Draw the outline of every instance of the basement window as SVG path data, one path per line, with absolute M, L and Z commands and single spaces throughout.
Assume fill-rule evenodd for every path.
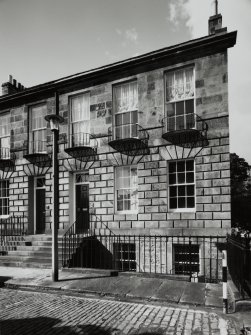
M 199 273 L 200 269 L 199 245 L 183 244 L 176 244 L 178 245 L 174 245 L 174 266 L 175 274 L 190 275 L 193 273 Z
M 120 271 L 136 271 L 136 247 L 134 243 L 114 243 L 114 255 L 115 259 L 116 269 Z

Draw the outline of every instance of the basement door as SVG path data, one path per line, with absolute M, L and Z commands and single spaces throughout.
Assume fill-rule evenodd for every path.
M 75 212 L 76 222 L 76 232 L 78 233 L 82 233 L 86 231 L 89 227 L 89 186 L 88 184 L 76 183 L 75 186 L 75 208 L 76 214 Z
M 35 193 L 34 191 L 35 199 L 35 212 L 35 230 L 36 234 L 41 234 L 45 233 L 45 177 L 36 177 L 35 180 Z

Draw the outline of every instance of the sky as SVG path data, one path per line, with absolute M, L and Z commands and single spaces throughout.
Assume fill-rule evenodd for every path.
M 164 47 L 169 46 L 207 35 L 208 31 L 208 17 L 214 14 L 214 0 L 0 0 L 0 83 L 7 82 L 10 74 L 26 87 L 32 86 L 135 56 Z M 247 160 L 251 164 L 251 42 L 250 34 L 251 30 L 251 0 L 219 0 L 219 11 L 223 17 L 223 26 L 227 27 L 229 31 L 238 30 L 237 43 L 234 48 L 229 49 L 229 103 L 230 125 L 230 151 L 236 153 Z

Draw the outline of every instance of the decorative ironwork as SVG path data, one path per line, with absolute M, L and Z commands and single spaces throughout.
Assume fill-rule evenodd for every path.
M 60 160 L 60 165 L 65 167 L 66 170 L 72 172 L 88 170 L 92 167 L 95 162 L 96 161 L 89 160 L 91 161 L 81 161 L 76 158 L 65 158 Z
M 84 162 L 94 161 L 96 160 L 98 143 L 97 139 L 91 134 L 87 133 L 84 133 L 80 132 L 82 133 L 77 133 L 70 135 L 68 147 L 64 149 L 67 154 L 74 158 Z
M 203 149 L 203 147 L 196 147 L 186 148 L 174 145 L 167 145 L 159 148 L 159 152 L 162 158 L 168 161 L 171 160 L 176 160 L 183 159 L 194 158 L 198 156 Z
M 11 152 L 9 148 L 0 148 L 0 170 L 8 172 L 11 171 L 13 171 L 15 166 L 15 162 L 16 156 L 14 152 Z
M 29 142 L 25 142 L 24 157 L 26 159 L 32 164 L 33 164 L 41 168 L 50 167 L 51 167 L 51 154 L 48 153 L 47 142 L 38 140 L 38 141 Z
M 208 141 L 207 136 L 208 127 L 207 123 L 196 114 L 189 114 L 184 118 L 183 114 L 181 117 L 177 116 L 173 117 L 165 117 L 162 121 L 163 129 L 162 138 L 174 145 L 186 148 L 191 148 L 204 147 L 208 145 Z
M 46 175 L 50 169 L 52 167 L 50 166 L 40 166 L 32 164 L 24 164 L 23 166 L 23 170 L 26 176 L 37 176 Z
M 108 229 L 103 229 L 101 225 L 98 233 L 96 228 L 92 233 L 88 232 L 80 234 L 75 233 L 75 224 L 66 233 L 63 238 L 62 254 L 63 266 L 85 268 L 108 269 L 118 271 L 130 271 L 142 273 L 149 273 L 161 275 L 175 276 L 187 280 L 194 278 L 202 282 L 209 282 L 213 283 L 222 281 L 221 264 L 222 256 L 221 245 L 227 239 L 224 237 L 208 236 L 174 236 L 126 235 L 115 234 Z
M 149 135 L 147 131 L 137 124 L 127 124 L 120 126 L 114 126 L 108 129 L 108 144 L 116 151 L 128 156 L 136 156 L 145 155 L 149 154 L 149 150 L 148 145 Z

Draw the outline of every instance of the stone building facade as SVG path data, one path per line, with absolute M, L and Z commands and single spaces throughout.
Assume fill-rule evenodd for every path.
M 63 234 L 76 220 L 83 221 L 82 227 L 96 229 L 103 233 L 111 231 L 115 234 L 173 236 L 225 236 L 231 226 L 228 91 L 228 59 L 227 50 L 236 43 L 236 32 L 229 33 L 221 28 L 218 15 L 210 18 L 210 24 L 217 22 L 208 36 L 163 49 L 52 82 L 25 89 L 11 80 L 3 85 L 3 94 L 0 98 L 1 150 L 1 217 L 24 215 L 27 219 L 27 234 L 50 234 L 52 215 L 52 173 L 51 164 L 52 134 L 44 117 L 49 114 L 59 114 L 64 120 L 59 130 L 59 234 Z

